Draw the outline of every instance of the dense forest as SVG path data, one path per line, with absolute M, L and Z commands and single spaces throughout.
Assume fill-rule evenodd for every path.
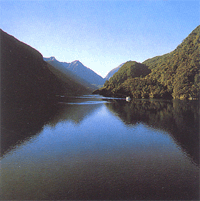
M 105 82 L 104 86 L 98 90 L 97 90 L 92 93 L 100 94 L 106 96 L 115 96 L 117 97 L 130 96 L 134 98 L 152 98 L 179 99 L 183 100 L 186 99 L 190 99 L 190 100 L 199 98 L 200 80 L 200 35 L 200 26 L 198 26 L 175 50 L 167 54 L 149 59 L 141 63 L 130 61 L 126 62 L 109 80 Z

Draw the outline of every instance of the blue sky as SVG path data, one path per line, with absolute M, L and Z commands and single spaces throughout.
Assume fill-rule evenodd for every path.
M 45 57 L 55 56 L 60 61 L 71 62 L 75 60 L 79 60 L 86 66 L 90 68 L 103 77 L 111 70 L 126 61 L 131 60 L 142 62 L 147 59 L 173 51 L 200 23 L 200 1 L 188 0 L 177 1 L 175 0 L 115 0 L 75 0 L 71 1 L 67 0 L 36 0 L 32 1 L 24 0 L 0 0 L 0 28 L 9 34 L 26 43 L 39 51 Z

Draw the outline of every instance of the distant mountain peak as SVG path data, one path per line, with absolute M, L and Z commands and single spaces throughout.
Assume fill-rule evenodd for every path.
M 100 75 L 96 74 L 93 70 L 89 68 L 84 65 L 79 60 L 75 60 L 69 63 L 65 62 L 60 62 L 57 60 L 56 60 L 54 56 L 49 57 L 51 58 L 44 58 L 45 61 L 52 62 L 52 63 L 56 62 L 62 64 L 64 68 L 72 72 L 73 73 L 86 81 L 91 84 L 99 87 L 103 85 L 105 81 Z
M 47 57 L 43 57 L 44 61 L 56 61 L 58 60 L 54 57 L 56 56 L 52 56 L 48 58 Z
M 78 60 L 76 60 L 70 63 L 77 64 L 83 64 Z
M 50 58 L 52 61 L 57 59 L 53 56 L 50 57 Z

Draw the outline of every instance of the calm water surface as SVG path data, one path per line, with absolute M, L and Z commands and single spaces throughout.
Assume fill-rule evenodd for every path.
M 85 199 L 89 200 L 100 199 L 170 200 L 199 200 L 199 163 L 198 106 L 190 102 L 158 101 L 140 100 L 129 102 L 117 100 L 103 100 L 84 96 L 74 99 L 61 99 L 55 108 L 51 109 L 55 111 L 49 118 L 41 118 L 46 112 L 34 114 L 29 111 L 24 111 L 32 115 L 32 123 L 25 118 L 24 123 L 18 124 L 22 127 L 14 134 L 20 138 L 6 147 L 1 162 L 1 188 L 3 200 L 10 200 L 14 199 L 21 200 Z M 28 137 L 21 137 L 26 131 Z

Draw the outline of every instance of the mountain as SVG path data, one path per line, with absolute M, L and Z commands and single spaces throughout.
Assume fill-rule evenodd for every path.
M 131 68 L 125 64 L 121 67 L 119 71 L 113 75 L 110 79 L 106 81 L 103 87 L 93 93 L 98 93 L 107 96 L 126 96 L 128 95 L 134 98 L 149 98 L 182 99 L 180 100 L 189 99 L 199 99 L 200 81 L 200 37 L 200 26 L 199 26 L 189 34 L 189 35 L 175 50 L 167 54 L 149 59 L 143 62 L 141 65 L 145 65 L 149 70 L 149 73 L 144 76 L 143 74 L 136 76 L 129 76 L 128 74 Z M 144 70 L 148 73 L 147 69 Z
M 57 79 L 55 75 L 49 70 L 47 63 L 43 61 L 42 55 L 36 50 L 26 44 L 21 42 L 12 36 L 0 30 L 1 42 L 1 80 L 2 92 L 1 96 L 3 104 L 8 104 L 12 103 L 19 104 L 21 103 L 26 104 L 30 104 L 30 102 L 41 100 L 53 99 L 56 94 L 62 91 L 63 87 L 61 81 Z
M 28 132 L 27 128 L 31 128 L 35 129 L 35 120 L 30 118 L 30 112 L 35 113 L 34 118 L 38 118 L 41 114 L 45 116 L 43 120 L 48 122 L 49 114 L 53 110 L 58 101 L 58 95 L 74 95 L 86 93 L 90 93 L 92 89 L 88 89 L 82 85 L 79 84 L 72 79 L 67 79 L 66 76 L 59 72 L 57 72 L 55 68 L 48 64 L 43 60 L 43 56 L 39 52 L 28 45 L 18 40 L 0 29 L 1 59 L 1 144 L 6 144 L 12 141 L 14 135 L 23 135 L 27 136 Z M 21 126 L 25 121 L 28 122 L 25 126 Z
M 97 89 L 97 87 L 91 84 L 85 80 L 74 73 L 64 66 L 62 62 L 59 62 L 55 57 L 52 57 L 48 58 L 44 58 L 44 62 L 45 61 L 49 64 L 55 68 L 50 68 L 53 73 L 57 75 L 61 74 L 62 76 L 62 80 L 66 82 L 66 81 L 70 81 L 72 80 L 78 84 L 92 91 L 93 90 Z
M 189 34 L 189 35 L 175 50 L 167 54 L 149 59 L 143 62 L 144 64 L 148 65 L 152 72 L 149 77 L 149 79 L 153 79 L 158 81 L 171 95 L 175 99 L 191 99 L 198 98 L 199 94 L 200 84 L 200 43 L 200 25 Z
M 89 83 L 97 87 L 102 87 L 105 81 L 102 77 L 95 73 L 94 71 L 87 67 L 83 65 L 80 61 L 76 60 L 70 63 L 64 62 L 60 62 L 55 59 L 55 57 L 51 57 L 49 58 L 44 58 L 45 61 L 50 62 L 55 61 L 55 60 L 61 64 L 64 68 L 61 69 L 67 69 L 73 73 L 74 74 L 78 76 Z
M 108 73 L 104 79 L 107 80 L 109 80 L 121 67 L 125 64 L 123 63 L 121 64 L 117 67 L 113 69 Z
M 68 63 L 63 62 L 63 65 L 66 67 L 74 73 L 85 80 L 86 80 L 91 84 L 95 85 L 96 86 L 102 86 L 104 84 L 105 80 L 100 76 L 94 72 L 94 71 L 87 67 L 83 65 L 80 61 L 76 60 L 72 62 L 68 65 Z
M 150 73 L 151 71 L 146 65 L 139 63 L 135 61 L 128 61 L 113 75 L 107 83 L 112 83 L 113 87 L 119 87 L 121 83 L 122 83 L 128 79 L 136 78 L 137 77 L 144 77 Z M 105 84 L 106 86 L 106 83 Z
M 142 78 L 149 74 L 152 71 L 146 65 L 139 63 L 135 61 L 128 61 L 120 68 L 119 69 L 110 79 L 105 82 L 104 87 L 101 88 L 93 92 L 93 93 L 108 96 L 114 96 L 123 97 L 129 95 L 131 95 L 130 92 L 124 91 L 124 89 L 122 89 L 122 84 L 127 80 L 133 79 L 136 78 Z

